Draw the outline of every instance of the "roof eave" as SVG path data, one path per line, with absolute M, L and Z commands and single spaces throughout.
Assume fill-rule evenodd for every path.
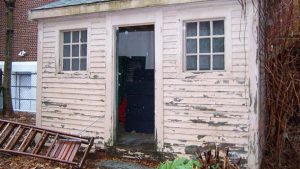
M 189 3 L 195 2 L 208 1 L 209 0 L 124 0 L 122 1 L 111 1 L 103 3 L 82 4 L 82 5 L 69 6 L 56 8 L 44 9 L 33 10 L 29 11 L 29 20 L 35 20 L 51 18 L 59 17 L 76 15 L 89 14 L 103 12 L 115 11 L 129 9 L 137 8 L 150 7 L 168 5 L 174 4 Z

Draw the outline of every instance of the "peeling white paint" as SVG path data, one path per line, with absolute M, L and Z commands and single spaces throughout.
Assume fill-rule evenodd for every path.
M 97 123 L 88 129 L 84 134 L 97 137 L 98 146 L 112 145 L 115 139 L 115 123 L 114 88 L 115 84 L 114 79 L 115 74 L 114 63 L 114 27 L 121 25 L 130 25 L 155 23 L 156 45 L 155 61 L 156 77 L 155 93 L 156 97 L 155 106 L 155 121 L 158 150 L 172 153 L 185 154 L 187 146 L 198 146 L 209 147 L 211 143 L 216 143 L 222 147 L 230 146 L 232 150 L 236 150 L 243 157 L 248 160 L 248 166 L 255 169 L 258 165 L 257 127 L 258 123 L 257 91 L 258 67 L 256 61 L 256 52 L 257 46 L 255 41 L 257 20 L 252 5 L 248 5 L 246 20 L 242 17 L 243 12 L 240 5 L 237 1 L 223 1 L 198 2 L 166 6 L 91 14 L 87 15 L 46 19 L 39 22 L 39 57 L 38 62 L 39 68 L 38 113 L 37 124 L 45 127 L 73 133 L 77 133 L 98 119 Z M 212 72 L 186 72 L 183 68 L 183 38 L 184 20 L 225 18 L 226 37 L 226 71 Z M 87 28 L 89 41 L 88 51 L 89 55 L 89 68 L 87 72 L 63 73 L 59 71 L 59 32 L 62 30 Z M 65 16 L 64 8 L 56 16 Z M 44 17 L 49 11 L 45 10 Z

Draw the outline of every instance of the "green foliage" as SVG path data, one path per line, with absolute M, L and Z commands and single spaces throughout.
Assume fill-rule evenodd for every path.
M 203 166 L 202 165 L 198 160 L 191 160 L 184 158 L 178 158 L 173 161 L 166 161 L 165 163 L 159 164 L 161 165 L 157 168 L 160 169 L 199 169 Z
M 220 168 L 220 164 L 218 163 L 210 166 L 212 167 L 210 168 L 215 169 L 219 169 Z

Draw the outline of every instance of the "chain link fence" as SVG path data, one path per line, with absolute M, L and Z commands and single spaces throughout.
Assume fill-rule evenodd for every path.
M 11 86 L 12 102 L 14 111 L 21 112 L 36 112 L 36 85 L 37 75 L 36 73 L 26 72 L 14 72 L 12 73 L 11 82 Z M 1 108 L 2 110 L 3 104 L 3 92 L 1 92 L 1 101 L 0 99 Z
M 11 92 L 12 90 L 12 100 L 14 111 L 37 112 L 36 111 L 36 83 L 37 77 L 36 73 L 18 72 L 14 72 L 12 75 Z

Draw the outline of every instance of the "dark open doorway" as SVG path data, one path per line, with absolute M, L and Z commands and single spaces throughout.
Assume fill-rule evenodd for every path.
M 145 147 L 149 148 L 154 146 L 154 72 L 155 63 L 154 35 L 154 25 L 144 25 L 140 26 L 119 27 L 116 33 L 117 40 L 116 45 L 117 67 L 117 110 L 118 114 L 117 133 L 117 145 L 121 146 L 140 147 L 144 149 Z

